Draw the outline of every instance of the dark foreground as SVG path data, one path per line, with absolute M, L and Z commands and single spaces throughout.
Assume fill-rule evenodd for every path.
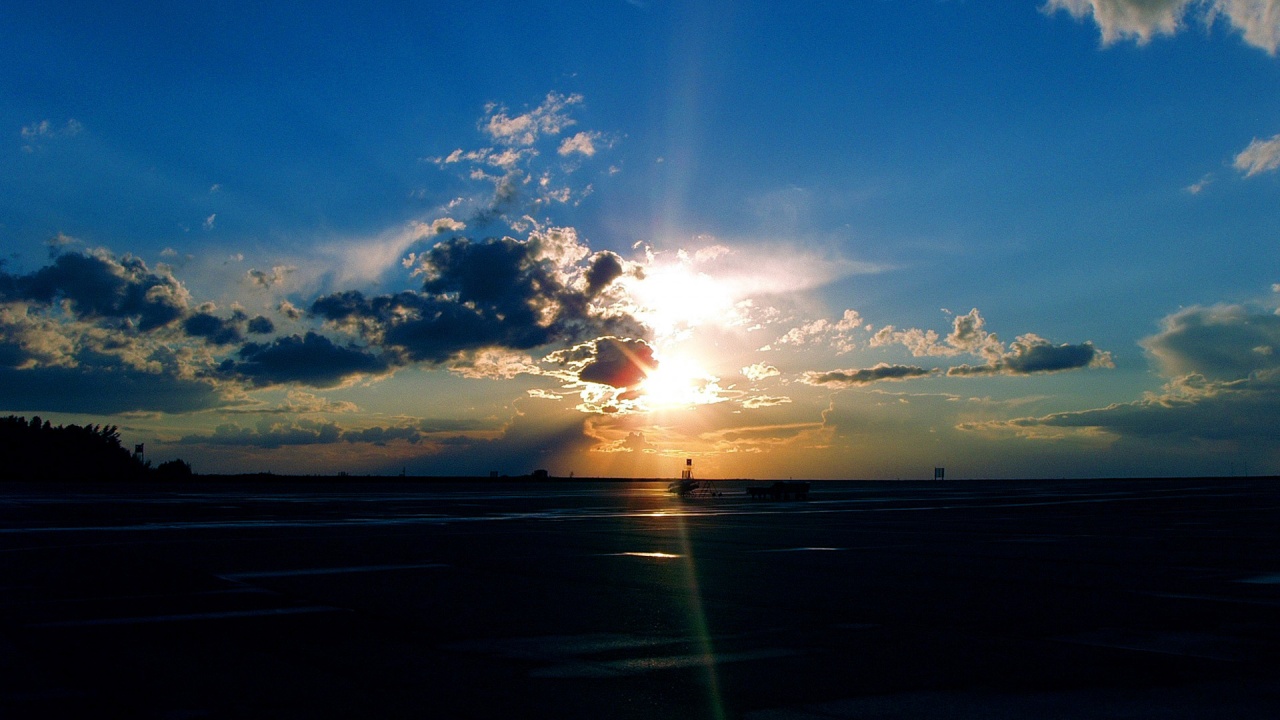
M 250 488 L 224 484 L 161 488 L 0 486 L 0 717 L 241 718 L 859 718 L 1263 718 L 1280 716 L 1280 486 L 1273 480 L 816 483 L 810 501 L 750 501 L 733 485 L 719 498 L 675 501 L 656 484 L 297 485 Z

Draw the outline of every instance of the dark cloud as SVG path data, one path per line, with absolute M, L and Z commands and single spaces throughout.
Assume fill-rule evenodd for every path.
M 1280 316 L 1261 308 L 1233 305 L 1207 308 L 1192 307 L 1165 318 L 1161 332 L 1141 343 L 1157 360 L 1166 376 L 1172 377 L 1192 373 L 1199 373 L 1210 379 L 1227 380 L 1245 378 L 1256 371 L 1280 367 Z
M 212 344 L 221 345 L 237 343 L 244 339 L 239 327 L 244 320 L 242 313 L 229 319 L 223 319 L 205 312 L 201 312 L 190 315 L 183 323 L 183 328 L 187 335 L 202 338 Z
M 82 318 L 128 319 L 135 322 L 140 330 L 147 331 L 171 324 L 186 315 L 186 291 L 174 278 L 151 273 L 141 260 L 127 256 L 119 260 L 100 254 L 69 253 L 58 256 L 52 264 L 27 275 L 0 274 L 0 300 L 49 304 L 66 299 L 73 313 Z
M 613 337 L 602 337 L 594 342 L 595 356 L 587 361 L 578 374 L 580 380 L 621 388 L 634 386 L 643 380 L 657 365 L 652 349 L 645 341 L 620 339 Z
M 255 428 L 243 427 L 233 423 L 219 425 L 212 435 L 192 435 L 181 438 L 178 442 L 182 444 L 197 444 L 252 447 L 274 449 L 286 446 L 328 444 L 340 441 L 343 431 L 337 424 L 330 421 L 317 421 L 302 419 L 290 422 L 263 421 Z
M 269 334 L 275 331 L 274 323 L 267 317 L 260 315 L 249 320 L 247 324 L 247 332 L 254 334 Z
M 225 401 L 214 385 L 207 381 L 176 377 L 170 374 L 144 372 L 128 368 L 47 367 L 24 369 L 0 366 L 0 407 L 16 412 L 68 412 L 102 414 L 113 414 L 132 411 L 149 411 L 173 413 L 191 412 L 223 406 Z
M 1161 440 L 1172 451 L 1205 443 L 1224 444 L 1242 456 L 1280 452 L 1280 436 L 1275 433 L 1275 418 L 1280 416 L 1280 359 L 1275 351 L 1280 344 L 1280 318 L 1266 309 L 1237 306 L 1221 306 L 1212 308 L 1189 308 L 1165 319 L 1162 332 L 1142 342 L 1170 379 L 1160 393 L 1153 393 L 1139 401 L 1115 404 L 1102 408 L 962 426 L 966 429 L 1002 429 L 1026 432 L 1039 428 L 1070 428 L 1102 432 L 1129 440 Z
M 1178 442 L 1209 441 L 1250 441 L 1253 450 L 1280 451 L 1280 440 L 1275 431 L 1275 418 L 1280 416 L 1280 374 L 1269 370 L 1246 380 L 1215 382 L 1198 375 L 1187 376 L 1170 383 L 1160 395 L 1129 403 L 1116 404 L 1103 408 L 962 427 L 969 430 L 984 427 L 1003 427 L 1008 429 L 1065 428 L 1100 430 L 1121 437 L 1145 439 L 1161 438 Z
M 362 348 L 337 345 L 325 337 L 309 331 L 302 337 L 295 335 L 278 338 L 269 343 L 248 343 L 238 351 L 239 361 L 228 359 L 220 367 L 221 372 L 260 386 L 295 383 L 318 387 L 330 387 L 338 385 L 356 376 L 381 374 L 390 369 L 386 361 Z
M 1004 374 L 1011 375 L 1023 375 L 1058 372 L 1091 367 L 1112 367 L 1112 362 L 1108 353 L 1097 350 L 1091 343 L 1054 345 L 1035 335 L 1029 334 L 1020 337 L 1012 344 L 1010 350 L 985 365 L 978 366 L 962 365 L 948 368 L 947 376 L 990 375 Z
M 357 328 L 368 342 L 388 347 L 407 360 L 440 364 L 469 351 L 490 347 L 523 350 L 607 334 L 639 335 L 642 331 L 640 324 L 629 316 L 602 317 L 591 310 L 589 293 L 573 289 L 561 266 L 551 258 L 545 243 L 504 238 L 474 242 L 464 238 L 454 238 L 440 242 L 420 258 L 426 279 L 421 291 L 369 297 L 355 291 L 334 294 L 317 299 L 309 310 L 327 321 Z M 597 281 L 604 282 L 610 275 L 609 262 L 596 257 Z
M 586 275 L 588 285 L 587 294 L 594 297 L 622 274 L 624 270 L 621 258 L 612 252 L 602 251 L 593 258 Z
M 900 380 L 930 375 L 932 371 L 916 366 L 893 365 L 881 363 L 871 368 L 840 370 L 825 372 L 808 372 L 803 374 L 802 381 L 807 384 L 818 386 L 845 387 L 870 384 L 874 382 L 888 380 Z

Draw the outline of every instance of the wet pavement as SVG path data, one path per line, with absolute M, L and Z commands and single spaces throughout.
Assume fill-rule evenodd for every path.
M 0 717 L 261 718 L 791 718 L 1265 718 L 1280 712 L 1280 481 L 1237 478 L 1175 481 L 929 482 L 816 483 L 808 501 L 748 500 L 741 484 L 720 483 L 721 497 L 678 500 L 653 483 L 412 484 L 344 483 L 111 487 L 0 485 Z

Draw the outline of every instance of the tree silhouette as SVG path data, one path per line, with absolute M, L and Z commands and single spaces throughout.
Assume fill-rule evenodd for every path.
M 35 415 L 29 422 L 23 417 L 9 416 L 0 420 L 0 478 L 19 480 L 46 480 L 75 481 L 144 479 L 150 468 L 121 445 L 119 427 L 112 425 L 54 426 Z

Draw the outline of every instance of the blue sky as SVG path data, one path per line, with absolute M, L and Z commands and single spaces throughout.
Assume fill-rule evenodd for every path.
M 455 7 L 223 4 L 217 6 L 8 3 L 0 12 L 0 197 L 0 413 L 117 424 L 155 458 L 186 457 L 199 472 L 523 473 L 540 466 L 562 475 L 674 475 L 688 456 L 713 476 L 924 477 L 938 464 L 960 477 L 1280 472 L 1280 441 L 1267 429 L 1280 408 L 1280 204 L 1279 4 L 1268 0 L 1056 0 L 1040 2 L 679 3 L 618 1 Z

